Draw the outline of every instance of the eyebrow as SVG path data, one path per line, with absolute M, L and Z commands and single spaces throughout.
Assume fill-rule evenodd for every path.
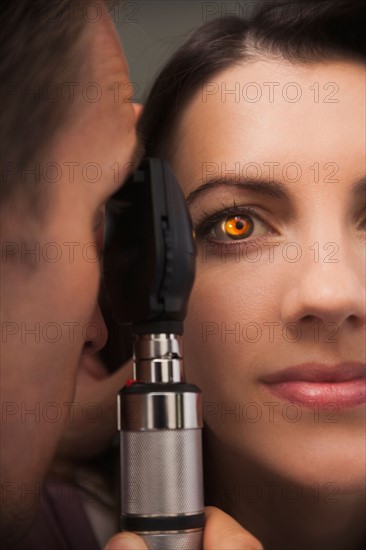
M 365 177 L 361 177 L 360 179 L 355 182 L 352 186 L 352 193 L 355 197 L 356 196 L 360 195 L 366 192 L 366 179 Z
M 239 189 L 251 191 L 260 195 L 290 202 L 290 197 L 285 185 L 276 180 L 271 180 L 271 181 L 258 179 L 252 180 L 248 179 L 242 180 L 235 177 L 226 177 L 224 178 L 213 178 L 189 193 L 186 199 L 188 205 L 195 201 L 200 194 L 208 190 L 223 186 L 232 187 L 238 187 Z M 360 195 L 366 192 L 366 178 L 363 177 L 353 183 L 351 191 L 354 196 Z
M 213 178 L 208 181 L 191 192 L 186 198 L 187 204 L 189 205 L 196 200 L 199 195 L 208 190 L 223 186 L 232 187 L 236 187 L 243 190 L 247 190 L 261 195 L 277 199 L 278 200 L 283 200 L 290 201 L 290 197 L 285 186 L 280 182 L 276 180 L 270 180 L 272 181 L 256 179 L 255 180 L 247 179 L 242 180 L 235 177 L 226 177 L 224 178 Z

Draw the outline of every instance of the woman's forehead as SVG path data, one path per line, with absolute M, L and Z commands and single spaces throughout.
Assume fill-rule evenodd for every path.
M 197 181 L 204 175 L 204 168 L 209 162 L 227 165 L 227 170 L 240 168 L 248 163 L 269 164 L 297 163 L 301 166 L 310 166 L 314 164 L 337 163 L 341 170 L 349 172 L 350 165 L 357 170 L 364 169 L 364 158 L 365 142 L 364 65 L 351 62 L 333 61 L 309 65 L 296 65 L 285 62 L 273 61 L 266 63 L 258 61 L 229 68 L 205 83 L 190 102 L 182 116 L 176 138 L 176 153 L 173 162 L 175 167 Z

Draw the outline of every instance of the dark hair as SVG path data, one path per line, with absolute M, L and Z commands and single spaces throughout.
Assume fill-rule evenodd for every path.
M 254 59 L 266 56 L 281 56 L 288 61 L 300 63 L 309 63 L 330 59 L 354 59 L 364 61 L 366 57 L 364 31 L 366 27 L 364 2 L 360 0 L 328 0 L 324 1 L 306 0 L 296 0 L 265 3 L 251 19 L 233 17 L 213 20 L 199 27 L 176 52 L 157 77 L 148 97 L 138 127 L 141 140 L 144 144 L 146 156 L 157 156 L 162 158 L 171 159 L 175 145 L 172 133 L 179 122 L 179 117 L 188 102 L 203 84 L 219 72 L 247 59 Z
M 2 21 L 0 73 L 1 89 L 1 175 L 0 200 L 18 196 L 16 190 L 36 202 L 40 194 L 40 185 L 27 185 L 27 178 L 24 174 L 43 158 L 53 138 L 68 122 L 80 103 L 70 95 L 64 85 L 79 82 L 88 64 L 88 47 L 84 40 L 87 20 L 85 13 L 88 3 L 84 0 L 3 0 L 1 8 Z M 105 0 L 106 9 L 112 9 L 115 2 Z M 61 88 L 63 92 L 57 97 L 56 92 Z
M 67 121 L 67 113 L 72 111 L 65 101 L 46 101 L 42 93 L 50 83 L 57 86 L 80 79 L 80 66 L 83 60 L 83 54 L 78 46 L 83 26 L 82 18 L 74 10 L 70 18 L 70 0 L 44 2 L 37 0 L 22 0 L 18 3 L 10 0 L 2 6 L 2 19 L 4 23 L 2 31 L 0 72 L 2 89 L 1 108 L 2 129 L 1 134 L 1 150 L 2 160 L 1 195 L 2 200 L 13 194 L 25 178 L 19 176 L 24 173 L 31 162 L 39 161 L 51 137 Z M 13 169 L 9 168 L 11 162 Z

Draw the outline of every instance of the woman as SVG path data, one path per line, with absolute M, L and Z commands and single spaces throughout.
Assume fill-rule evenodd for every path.
M 185 324 L 184 347 L 187 380 L 201 387 L 204 401 L 205 491 L 207 504 L 218 506 L 237 520 L 269 549 L 360 549 L 365 536 L 365 337 L 365 201 L 364 170 L 365 131 L 364 72 L 365 48 L 361 30 L 366 22 L 360 1 L 288 2 L 267 6 L 250 22 L 235 18 L 213 21 L 198 29 L 177 52 L 157 78 L 144 109 L 138 129 L 146 145 L 146 155 L 166 158 L 171 164 L 189 203 L 197 241 L 197 274 Z
M 365 443 L 364 427 L 365 363 L 365 197 L 361 179 L 364 175 L 364 18 L 360 1 L 268 4 L 251 22 L 238 19 L 215 20 L 201 27 L 182 46 L 159 75 L 147 101 L 138 127 L 148 156 L 158 156 L 169 160 L 187 197 L 197 237 L 197 273 L 185 325 L 184 345 L 187 381 L 197 384 L 203 392 L 206 505 L 215 505 L 231 515 L 269 550 L 363 549 L 365 505 L 364 485 Z M 94 447 L 83 438 L 78 449 L 75 430 L 69 431 L 62 444 L 75 455 Z M 208 541 L 206 528 L 204 548 L 218 548 L 218 538 Z M 98 442 L 103 431 L 97 423 Z M 108 548 L 122 548 L 117 541 Z

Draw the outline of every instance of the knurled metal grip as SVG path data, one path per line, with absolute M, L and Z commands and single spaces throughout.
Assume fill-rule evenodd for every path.
M 121 431 L 121 493 L 122 497 L 121 508 L 121 528 L 135 532 L 145 539 L 150 549 L 179 549 L 200 550 L 202 546 L 202 537 L 204 520 L 203 511 L 202 448 L 200 429 L 183 429 L 179 430 L 139 431 Z
M 143 539 L 145 543 L 150 550 L 200 550 L 203 546 L 203 532 L 201 528 L 199 529 L 160 533 L 149 534 L 139 533 L 139 534 Z
M 118 397 L 118 424 L 120 432 L 121 501 L 121 529 L 134 532 L 143 537 L 150 550 L 200 550 L 202 546 L 204 519 L 203 503 L 202 430 L 203 423 L 200 391 L 196 386 L 182 382 L 179 368 L 176 372 L 165 370 L 164 361 L 181 361 L 182 356 L 180 339 L 171 334 L 139 335 L 135 340 L 134 358 L 135 364 L 135 373 L 141 377 L 122 389 Z
M 122 515 L 157 516 L 173 516 L 179 514 L 201 514 L 203 497 L 200 468 L 202 451 L 201 446 L 201 430 L 195 430 L 163 430 L 155 431 L 121 432 L 121 465 L 122 485 L 124 480 L 128 480 L 128 488 L 122 492 Z

